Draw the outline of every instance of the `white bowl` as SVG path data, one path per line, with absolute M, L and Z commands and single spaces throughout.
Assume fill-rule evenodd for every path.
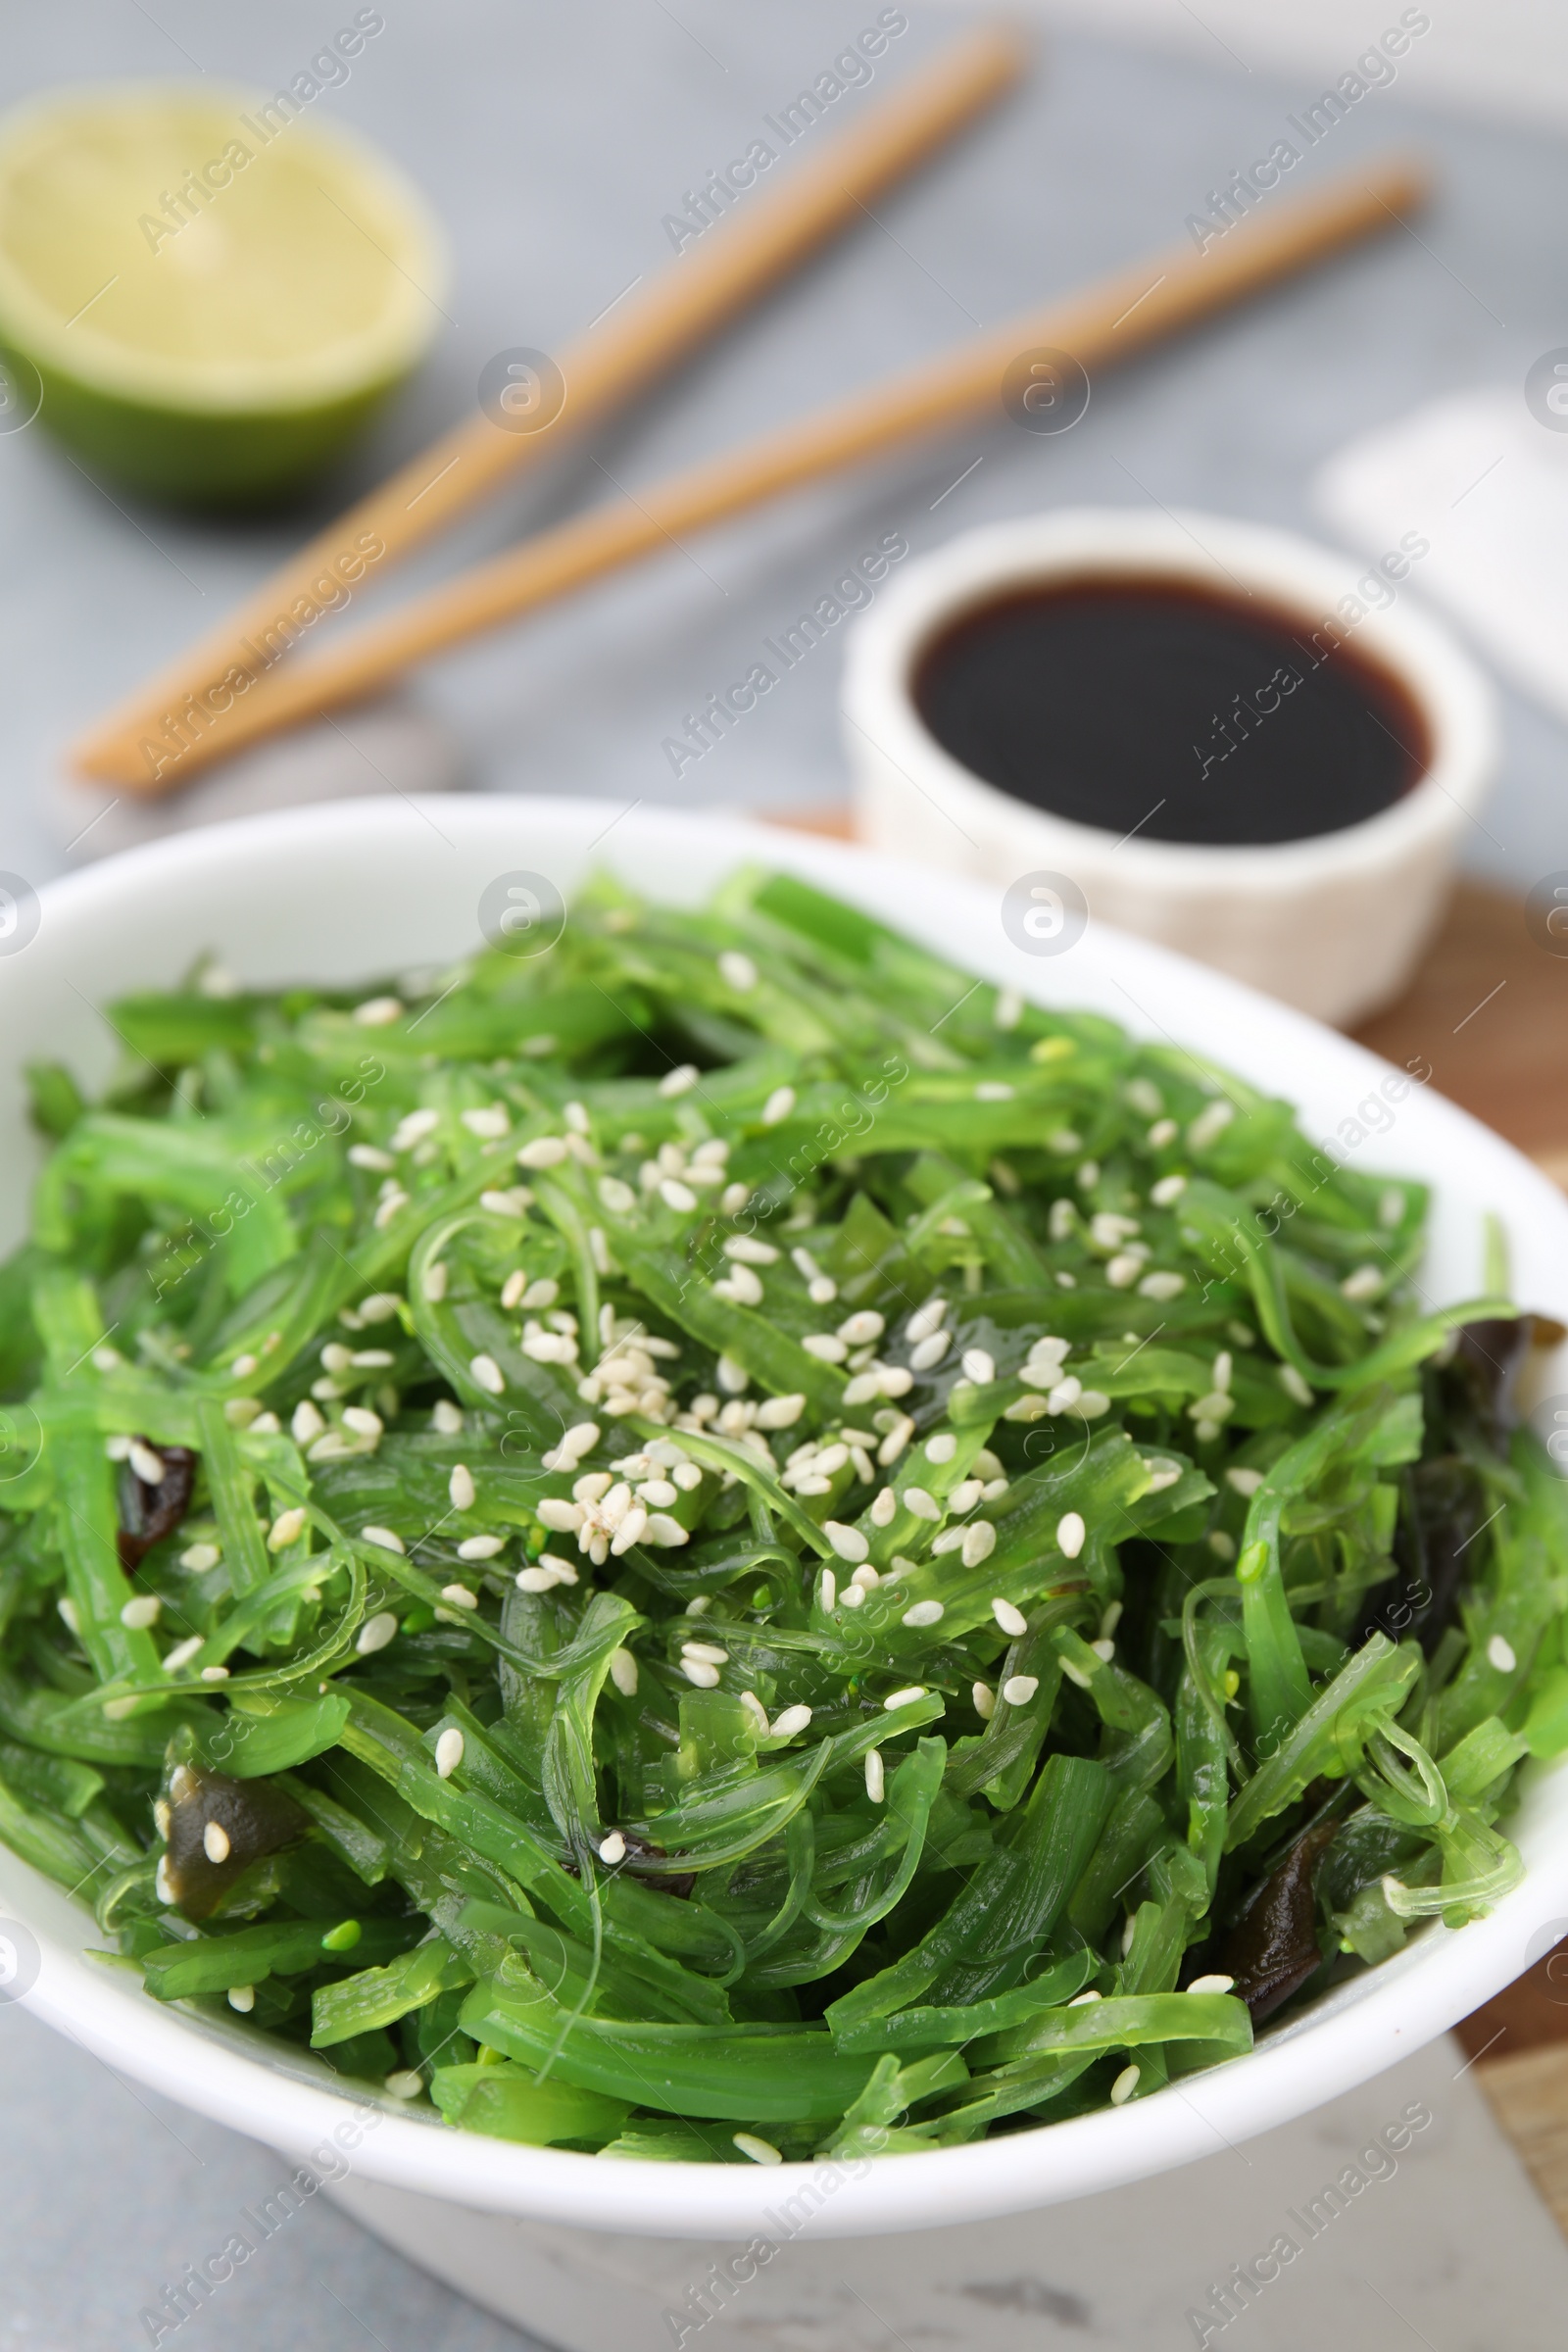
M 973 530 L 906 568 L 854 627 L 845 669 L 845 747 L 858 782 L 858 828 L 865 841 L 898 855 L 1007 884 L 1032 869 L 1068 877 L 1097 918 L 1195 956 L 1327 1021 L 1349 1025 L 1398 995 L 1439 916 L 1463 827 L 1485 803 L 1495 765 L 1497 730 L 1491 688 L 1448 632 L 1408 606 L 1408 590 L 1419 582 L 1419 556 L 1389 550 L 1397 584 L 1384 571 L 1279 530 L 1201 514 L 1074 508 Z M 1423 777 L 1384 812 L 1336 832 L 1266 846 L 1216 847 L 1112 834 L 1031 808 L 981 779 L 938 743 L 916 709 L 910 685 L 923 651 L 956 618 L 1010 589 L 1093 577 L 1170 579 L 1233 600 L 1239 590 L 1298 620 L 1306 639 L 1350 596 L 1370 610 L 1346 632 L 1350 646 L 1399 680 L 1425 716 L 1432 757 Z M 1168 783 L 1151 779 L 1152 804 Z
M 456 956 L 475 942 L 481 890 L 518 868 L 549 875 L 565 895 L 599 863 L 670 905 L 695 905 L 736 864 L 755 860 L 812 878 L 989 979 L 1045 1002 L 1098 1008 L 1144 1035 L 1175 1036 L 1300 1105 L 1311 1137 L 1330 1137 L 1392 1077 L 1386 1064 L 1313 1022 L 1182 958 L 1093 925 L 1068 954 L 1042 961 L 1008 942 L 994 890 L 784 831 L 578 801 L 483 797 L 440 803 L 440 835 L 408 801 L 352 802 L 172 837 L 45 888 L 37 937 L 0 962 L 0 1248 L 22 1232 L 31 1148 L 23 1141 L 21 1068 L 35 1056 L 62 1057 L 92 1081 L 109 1068 L 115 1042 L 94 1007 L 126 989 L 170 984 L 208 947 L 247 983 L 363 979 Z M 1491 1916 L 1455 1934 L 1432 1925 L 1391 1962 L 1341 1986 L 1306 2015 L 1266 2033 L 1256 2052 L 1130 2106 L 955 2150 L 877 2160 L 809 2221 L 808 2234 L 851 2237 L 929 2229 L 1048 2206 L 1184 2165 L 1315 2107 L 1419 2048 L 1522 1972 L 1534 1936 L 1568 1910 L 1568 1774 L 1535 1773 L 1514 1829 L 1529 1871 Z M 82 1957 L 102 1940 L 81 1908 L 0 1849 L 0 1911 L 37 1936 L 42 1965 L 25 2001 L 31 2011 L 137 2081 L 292 2155 L 351 2142 L 358 2188 L 390 2187 L 473 2210 L 637 2235 L 736 2240 L 766 2232 L 813 2170 L 635 2164 L 496 2142 L 349 2098 L 306 2053 L 273 2054 L 244 2027 L 219 2028 L 150 1999 L 132 1972 Z M 1391 1112 L 1391 1130 L 1353 1153 L 1356 1165 L 1420 1174 L 1436 1186 L 1432 1250 L 1420 1280 L 1436 1300 L 1472 1296 L 1480 1284 L 1483 1214 L 1495 1210 L 1507 1231 L 1520 1298 L 1568 1316 L 1568 1203 L 1522 1156 L 1419 1083 Z M 1568 1390 L 1568 1366 L 1547 1365 L 1545 1387 Z

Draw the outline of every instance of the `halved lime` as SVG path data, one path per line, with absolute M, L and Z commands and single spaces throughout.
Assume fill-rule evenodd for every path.
M 24 416 L 41 387 L 40 419 L 93 465 L 143 491 L 197 504 L 254 504 L 316 473 L 419 362 L 438 322 L 446 270 L 443 241 L 421 198 L 386 160 L 292 96 L 128 84 L 55 92 L 0 120 L 0 353 L 12 377 L 11 416 Z

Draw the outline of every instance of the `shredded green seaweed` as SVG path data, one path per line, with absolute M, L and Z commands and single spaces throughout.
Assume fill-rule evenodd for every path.
M 547 953 L 497 950 L 367 991 L 244 992 L 209 964 L 182 990 L 111 1007 L 125 1058 L 97 1102 L 57 1068 L 33 1072 L 35 1122 L 51 1143 L 28 1243 L 0 1273 L 0 1384 L 12 1435 L 0 1489 L 0 1839 L 85 1897 L 154 1996 L 229 2014 L 481 2133 L 653 2161 L 912 2151 L 1122 2103 L 1251 2047 L 1254 2024 L 1394 1951 L 1425 1916 L 1463 1925 L 1519 1876 L 1501 1820 L 1521 1758 L 1568 1749 L 1568 1502 L 1507 1398 L 1529 1322 L 1501 1296 L 1429 1312 L 1412 1277 L 1424 1250 L 1425 1190 L 1335 1163 L 1276 1102 L 1196 1055 L 998 991 L 793 878 L 743 873 L 702 913 L 665 911 L 599 880 Z

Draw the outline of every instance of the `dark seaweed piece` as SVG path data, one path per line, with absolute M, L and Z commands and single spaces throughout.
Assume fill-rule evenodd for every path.
M 1482 1483 L 1471 1463 L 1456 1454 L 1443 1454 L 1414 1465 L 1403 1473 L 1400 1512 L 1393 1551 L 1400 1573 L 1399 1584 L 1391 1594 L 1385 1585 L 1368 1595 L 1350 1642 L 1357 1648 L 1376 1631 L 1395 1641 L 1416 1638 L 1429 1658 L 1451 1621 L 1467 1563 L 1465 1553 L 1483 1520 Z
M 667 1849 L 630 1832 L 623 1831 L 627 1865 L 644 1885 L 681 1899 L 688 1899 L 694 1891 L 697 1874 L 693 1871 L 679 1872 L 663 1872 L 646 1867 L 664 1859 Z
M 1505 1453 L 1507 1439 L 1520 1420 L 1514 1396 L 1518 1378 L 1533 1343 L 1535 1318 L 1525 1313 L 1514 1319 L 1483 1320 L 1459 1327 L 1450 1370 L 1466 1387 L 1472 1406 L 1494 1446 Z
M 142 1440 L 164 1464 L 164 1478 L 155 1486 L 144 1481 L 127 1462 L 120 1489 L 121 1523 L 116 1540 L 121 1566 L 132 1574 L 156 1544 L 172 1533 L 185 1517 L 193 1494 L 198 1457 L 191 1449 L 177 1446 L 154 1446 Z
M 161 1874 L 170 1895 L 187 1920 L 209 1918 L 250 1865 L 293 1842 L 311 1826 L 303 1809 L 272 1779 L 238 1780 L 187 1762 L 174 1765 L 167 1784 L 167 1853 Z
M 1255 2027 L 1281 2006 L 1316 1973 L 1323 1960 L 1316 1934 L 1315 1873 L 1318 1863 L 1337 1833 L 1338 1821 L 1315 1824 L 1297 1840 L 1278 1869 L 1260 1885 L 1224 1942 L 1220 1966 L 1235 1979 L 1234 1991 L 1247 2005 Z

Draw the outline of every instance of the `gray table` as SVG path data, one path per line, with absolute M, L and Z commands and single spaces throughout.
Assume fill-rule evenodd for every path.
M 845 782 L 835 712 L 839 648 L 818 647 L 729 739 L 676 778 L 662 746 L 703 695 L 726 682 L 877 533 L 898 528 L 918 551 L 979 521 L 1068 501 L 1189 504 L 1313 528 L 1306 488 L 1318 460 L 1359 429 L 1448 386 L 1521 377 L 1537 353 L 1564 340 L 1559 253 L 1568 152 L 1544 133 L 1411 118 L 1396 94 L 1380 94 L 1338 129 L 1297 180 L 1413 131 L 1444 160 L 1445 194 L 1418 238 L 1402 231 L 1099 386 L 1085 422 L 1058 441 L 997 425 L 750 519 L 439 665 L 417 691 L 462 739 L 477 786 L 776 808 L 831 801 Z M 338 502 L 468 409 L 484 360 L 507 346 L 564 344 L 629 283 L 673 259 L 662 221 L 704 169 L 732 155 L 877 9 L 660 0 L 430 0 L 393 10 L 346 87 L 319 102 L 380 140 L 415 172 L 451 226 L 458 265 L 440 339 L 427 372 L 335 488 Z M 1267 145 L 1303 89 L 1124 49 L 1064 39 L 1031 90 L 630 417 L 555 476 L 505 503 L 406 577 L 409 586 L 625 481 L 634 485 L 1172 239 L 1222 172 Z M 40 881 L 69 862 L 44 811 L 43 787 L 72 732 L 201 630 L 301 536 L 314 514 L 234 529 L 170 516 L 99 487 L 34 430 L 0 439 L 0 669 L 8 733 L 0 786 L 0 865 Z M 4 2352 L 116 2352 L 145 2340 L 136 2314 L 176 2264 L 271 2181 L 275 2160 L 120 2082 L 16 2012 L 0 2012 L 0 2339 Z M 231 2346 L 416 2345 L 469 2352 L 519 2340 L 411 2272 L 320 2206 L 197 2327 Z M 79 0 L 68 11 L 12 11 L 0 72 L 7 99 L 65 76 L 209 73 L 275 87 L 352 12 L 278 0 L 264 14 L 226 0 Z M 1521 885 L 1563 863 L 1563 730 L 1508 695 L 1505 781 L 1468 862 Z M 922 10 L 882 64 L 881 85 L 941 39 L 952 19 Z

